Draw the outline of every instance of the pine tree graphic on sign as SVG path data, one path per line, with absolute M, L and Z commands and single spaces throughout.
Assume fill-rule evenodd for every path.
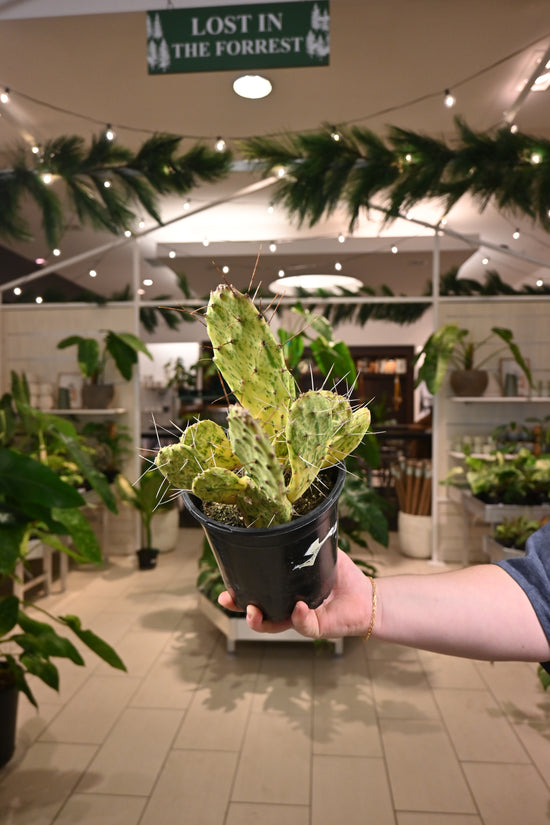
M 167 42 L 164 37 L 159 14 L 153 16 L 147 15 L 147 37 L 148 41 L 147 50 L 147 60 L 150 70 L 158 69 L 165 71 L 169 68 L 171 63 L 170 50 Z
M 307 54 L 311 57 L 325 58 L 330 52 L 330 36 L 329 31 L 330 17 L 328 11 L 323 13 L 320 10 L 317 4 L 315 4 L 311 14 L 310 29 L 306 37 L 305 46 Z

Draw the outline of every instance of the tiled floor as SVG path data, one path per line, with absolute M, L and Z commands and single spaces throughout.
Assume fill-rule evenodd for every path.
M 550 820 L 550 699 L 539 686 L 534 665 L 480 663 L 428 654 L 376 642 L 346 640 L 343 658 L 307 643 L 239 643 L 236 656 L 227 655 L 223 636 L 197 612 L 194 585 L 201 533 L 196 529 L 182 530 L 178 550 L 161 556 L 156 570 L 138 572 L 132 559 L 114 558 L 104 570 L 76 570 L 69 575 L 69 592 L 40 602 L 57 613 L 73 612 L 115 645 L 129 668 L 128 676 L 114 671 L 87 654 L 88 667 L 62 666 L 60 696 L 38 685 L 39 714 L 21 697 L 17 751 L 11 763 L 0 771 L 0 822 L 4 825 L 273 825 L 507 825 L 539 825 Z M 408 570 L 430 574 L 434 567 L 387 552 L 378 564 L 380 574 Z

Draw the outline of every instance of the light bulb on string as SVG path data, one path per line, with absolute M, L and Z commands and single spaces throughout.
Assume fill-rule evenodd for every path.
M 268 214 L 273 214 L 274 210 L 274 206 L 273 203 L 269 203 L 267 210 Z
M 519 239 L 520 235 L 520 231 L 519 228 L 515 228 L 517 229 L 514 231 L 512 236 L 514 240 L 515 240 Z
M 5 88 L 0 94 L 0 102 L 3 104 L 7 104 L 10 100 L 10 92 L 9 88 Z
M 446 89 L 444 95 L 444 105 L 448 108 L 453 108 L 456 102 L 456 99 L 451 93 L 449 89 Z
M 391 248 L 392 255 L 393 254 L 397 254 L 398 252 L 398 247 L 395 245 L 394 244 Z
M 35 303 L 40 304 L 44 303 L 43 302 L 43 298 L 41 296 L 37 296 L 35 299 Z
M 174 259 L 176 257 L 176 253 L 175 250 L 171 249 L 168 254 L 168 255 L 170 259 Z
M 61 255 L 61 251 L 59 248 L 55 248 L 52 250 L 52 254 L 56 257 L 58 257 Z
M 342 244 L 344 243 L 346 239 L 344 234 L 342 233 L 341 232 L 338 236 L 338 242 Z
M 132 237 L 132 233 L 131 230 L 128 229 L 124 231 L 124 235 L 127 239 L 128 238 Z
M 190 199 L 188 198 L 186 198 L 183 205 L 184 210 L 188 210 L 190 207 Z
M 536 284 L 536 286 L 540 288 L 541 287 L 545 284 L 544 283 L 542 279 L 537 279 Z
M 341 134 L 334 126 L 331 133 L 331 137 L 333 141 L 338 142 L 341 140 Z
M 228 265 L 224 265 L 222 268 L 222 273 L 224 274 L 228 274 L 230 271 L 230 269 Z
M 210 242 L 208 238 L 206 237 L 205 237 L 202 242 L 202 244 L 204 247 L 208 247 Z
M 269 251 L 273 253 L 277 250 L 277 245 L 273 240 L 269 245 Z
M 47 172 L 41 175 L 41 178 L 44 184 L 49 185 L 52 183 L 53 177 L 51 173 Z
M 486 256 L 484 257 L 483 257 L 481 261 L 482 265 L 487 266 L 489 262 L 490 259 Z
M 215 147 L 216 151 L 221 152 L 225 151 L 226 147 L 226 143 L 224 139 L 221 137 L 217 137 L 215 144 Z
M 285 275 L 285 270 L 283 269 L 279 269 L 278 272 L 278 276 L 279 278 L 283 278 Z
M 40 145 L 38 144 L 34 144 L 31 149 L 31 152 L 36 155 L 39 155 L 41 150 Z
M 517 124 L 513 123 L 512 123 L 510 127 L 510 131 L 512 134 L 516 134 L 518 132 L 518 128 Z
M 342 269 L 342 263 L 338 261 L 337 261 L 334 266 L 334 269 L 337 271 L 341 271 Z
M 107 124 L 104 134 L 106 140 L 111 142 L 115 140 L 116 136 L 116 134 L 111 125 L 112 124 Z
M 89 270 L 89 273 L 88 273 L 91 278 L 93 278 L 97 277 L 97 271 L 93 268 Z
M 20 296 L 22 293 L 22 291 L 20 287 L 16 287 L 13 289 L 13 293 L 17 296 Z
M 112 182 L 108 179 L 104 181 L 103 186 L 103 187 L 107 189 L 111 188 L 112 184 Z
M 145 278 L 143 281 L 143 285 L 146 286 L 152 286 L 153 284 L 153 280 L 150 278 Z

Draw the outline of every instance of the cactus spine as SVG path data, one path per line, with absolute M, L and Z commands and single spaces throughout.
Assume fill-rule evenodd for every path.
M 353 411 L 346 397 L 326 390 L 310 391 L 298 395 L 293 377 L 286 366 L 282 350 L 265 320 L 250 298 L 229 285 L 221 285 L 211 294 L 206 314 L 207 331 L 213 347 L 215 364 L 239 403 L 229 410 L 227 434 L 219 425 L 205 419 L 188 427 L 177 444 L 160 448 L 155 463 L 175 487 L 190 490 L 202 500 L 236 505 L 248 526 L 261 527 L 290 521 L 293 513 L 292 504 L 301 497 L 315 480 L 320 470 L 340 462 L 359 445 L 370 424 L 370 412 L 365 406 Z

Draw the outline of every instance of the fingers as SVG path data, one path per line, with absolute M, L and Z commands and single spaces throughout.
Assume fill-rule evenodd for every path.
M 223 591 L 218 597 L 218 603 L 224 608 L 231 611 L 236 612 L 243 612 L 235 603 L 233 599 L 228 591 Z
M 248 605 L 247 610 L 247 623 L 252 630 L 262 633 L 279 633 L 292 627 L 290 619 L 280 622 L 274 622 L 264 619 L 260 609 L 253 605 Z

